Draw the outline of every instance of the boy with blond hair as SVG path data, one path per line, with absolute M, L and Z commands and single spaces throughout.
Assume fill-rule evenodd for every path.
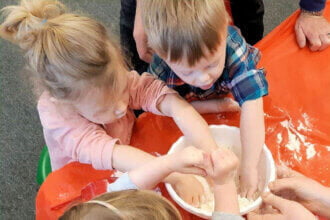
M 268 94 L 268 86 L 263 69 L 257 69 L 256 65 L 260 58 L 260 52 L 255 48 L 247 44 L 240 34 L 238 29 L 229 25 L 230 19 L 226 11 L 223 0 L 204 0 L 142 0 L 137 2 L 141 10 L 148 9 L 148 13 L 141 13 L 144 26 L 148 39 L 149 46 L 156 52 L 148 70 L 160 79 L 166 82 L 169 87 L 175 89 L 183 97 L 189 101 L 201 113 L 214 113 L 239 109 L 232 100 L 224 97 L 230 92 L 241 108 L 240 124 L 242 145 L 243 149 L 240 170 L 240 192 L 243 197 L 252 198 L 258 187 L 258 178 L 257 167 L 265 137 L 263 104 L 262 97 Z

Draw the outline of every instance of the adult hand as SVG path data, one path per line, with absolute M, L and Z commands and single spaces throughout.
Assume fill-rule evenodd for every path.
M 262 196 L 263 200 L 265 204 L 270 205 L 279 210 L 279 213 L 269 213 L 259 214 L 255 212 L 252 212 L 248 214 L 248 220 L 295 220 L 299 219 L 310 220 L 316 220 L 317 218 L 309 211 L 300 204 L 296 202 L 285 199 L 277 196 L 268 192 Z
M 310 51 L 320 51 L 326 49 L 330 44 L 330 24 L 322 15 L 318 16 L 313 15 L 303 12 L 301 12 L 297 20 L 295 25 L 296 39 L 299 46 L 301 48 L 305 47 L 308 40 Z
M 280 195 L 291 200 L 294 200 L 300 203 L 308 209 L 313 212 L 321 216 L 330 217 L 330 189 L 322 185 L 316 181 L 306 177 L 303 175 L 284 166 L 277 166 L 277 173 L 278 179 L 268 185 L 270 189 L 274 194 Z

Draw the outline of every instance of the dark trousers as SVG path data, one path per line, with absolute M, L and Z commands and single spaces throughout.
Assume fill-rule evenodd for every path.
M 121 0 L 120 23 L 120 40 L 122 48 L 132 67 L 132 69 L 136 70 L 140 74 L 146 71 L 149 64 L 145 62 L 140 59 L 137 51 L 135 41 L 133 35 L 134 24 L 136 7 L 136 0 Z
M 264 12 L 264 7 L 263 0 L 230 0 L 231 9 L 234 23 L 237 27 L 239 27 L 245 39 L 249 44 L 253 45 L 262 39 L 264 30 L 263 18 Z

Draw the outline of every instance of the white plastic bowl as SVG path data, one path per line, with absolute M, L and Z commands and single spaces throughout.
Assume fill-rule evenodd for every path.
M 210 125 L 210 130 L 216 141 L 219 146 L 224 146 L 228 147 L 241 159 L 241 149 L 240 132 L 239 128 L 231 126 L 223 125 Z M 260 160 L 258 167 L 258 171 L 261 176 L 263 189 L 261 190 L 264 192 L 269 191 L 267 184 L 275 179 L 276 174 L 274 161 L 271 153 L 268 149 L 264 144 Z M 174 201 L 178 203 L 181 207 L 187 211 L 196 215 L 203 218 L 210 218 L 212 215 L 212 213 L 207 211 L 196 208 L 188 204 L 181 199 L 170 184 L 166 183 L 165 185 L 170 195 Z M 188 141 L 184 137 L 180 137 L 172 146 L 167 154 L 170 154 L 189 145 Z M 260 195 L 251 205 L 241 209 L 239 214 L 243 215 L 257 208 L 261 205 L 262 201 Z

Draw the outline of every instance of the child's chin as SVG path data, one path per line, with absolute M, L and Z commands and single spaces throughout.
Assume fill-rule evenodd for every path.
M 210 89 L 213 85 L 214 84 L 210 84 L 205 86 L 199 87 L 203 90 L 207 90 Z

